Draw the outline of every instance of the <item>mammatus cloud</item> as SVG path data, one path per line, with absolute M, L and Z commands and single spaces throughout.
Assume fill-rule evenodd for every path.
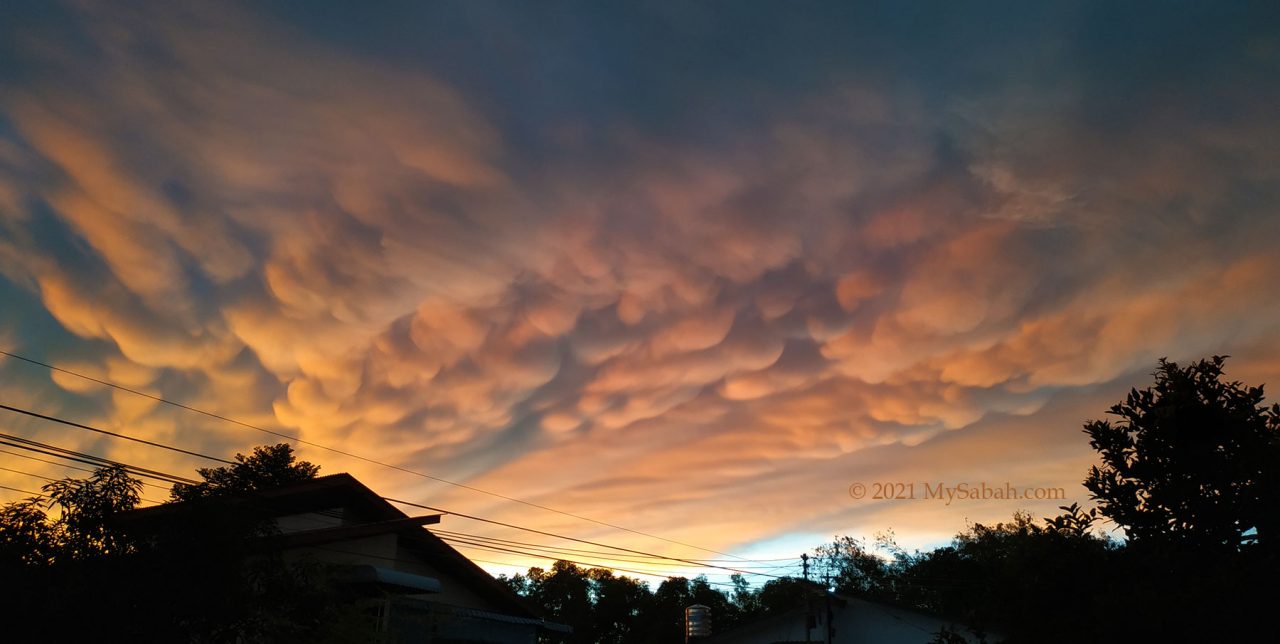
M 555 154 L 531 154 L 484 97 L 469 95 L 430 70 L 337 48 L 249 11 L 165 7 L 136 11 L 83 9 L 14 41 L 26 74 L 5 77 L 0 152 L 0 283 L 13 298 L 2 319 L 15 330 L 50 319 L 54 333 L 0 332 L 4 345 L 78 371 L 364 455 L 593 517 L 721 549 L 792 534 L 860 533 L 893 527 L 910 542 L 945 537 L 971 520 L 998 520 L 1023 503 L 954 507 L 855 503 L 844 492 L 854 480 L 983 481 L 1065 487 L 1074 501 L 1090 454 L 1077 428 L 1142 380 L 1158 358 L 1241 352 L 1231 365 L 1264 382 L 1277 372 L 1277 175 L 1276 126 L 1259 94 L 1277 99 L 1274 81 L 1249 88 L 1205 80 L 1207 97 L 1133 91 L 1142 119 L 1103 123 L 1089 112 L 1098 81 L 1062 73 L 1059 59 L 1042 85 L 981 87 L 945 98 L 849 64 L 816 89 L 765 105 L 747 126 L 683 141 L 628 123 L 597 133 L 610 155 L 568 138 Z M 224 455 L 270 439 L 65 376 L 40 373 L 3 361 L 5 400 Z M 303 448 L 328 471 L 350 470 L 383 490 L 544 528 L 660 549 L 663 545 Z M 186 469 L 166 456 L 19 422 L 31 435 L 163 469 Z

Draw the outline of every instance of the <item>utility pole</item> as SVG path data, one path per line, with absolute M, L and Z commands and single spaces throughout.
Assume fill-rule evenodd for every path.
M 825 605 L 825 617 L 824 621 L 825 629 L 825 644 L 833 644 L 834 627 L 833 622 L 833 613 L 831 603 L 831 593 L 830 576 L 828 573 L 825 577 L 824 591 Z
M 814 622 L 812 595 L 811 588 L 809 588 L 809 557 L 806 553 L 802 553 L 802 568 L 804 580 L 806 604 L 805 625 L 805 643 L 811 642 L 811 632 Z

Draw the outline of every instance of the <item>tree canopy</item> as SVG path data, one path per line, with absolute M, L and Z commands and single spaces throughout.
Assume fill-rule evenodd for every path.
M 1275 524 L 1280 518 L 1280 477 L 1276 476 L 1280 455 L 1280 406 L 1265 407 L 1263 388 L 1222 381 L 1224 357 L 1218 356 L 1183 367 L 1162 358 L 1152 387 L 1131 390 L 1126 399 L 1109 410 L 1119 421 L 1094 420 L 1084 425 L 1092 447 L 1099 452 L 1102 462 L 1090 470 L 1084 484 L 1098 504 L 1101 513 L 1123 527 L 1133 542 L 1161 542 L 1203 548 L 1237 548 L 1250 541 L 1274 539 Z
M 171 495 L 172 500 L 184 501 L 208 497 L 244 494 L 255 490 L 271 488 L 315 478 L 321 468 L 309 462 L 297 460 L 291 446 L 286 443 L 256 447 L 250 455 L 236 454 L 236 464 L 211 468 L 201 468 L 196 471 L 204 481 L 194 485 L 178 483 L 172 488 Z
M 0 604 L 22 618 L 6 620 L 5 635 L 14 641 L 48 640 L 50 624 L 58 624 L 58 637 L 67 641 L 88 641 L 103 638 L 136 641 L 323 641 L 355 624 L 350 602 L 327 580 L 327 569 L 312 562 L 284 562 L 280 557 L 253 550 L 252 543 L 263 534 L 257 519 L 238 511 L 235 505 L 201 504 L 177 508 L 180 519 L 141 534 L 121 516 L 138 505 L 142 483 L 118 465 L 98 469 L 86 478 L 57 480 L 43 486 L 43 496 L 0 505 Z M 173 492 L 173 500 L 190 500 L 245 492 L 313 477 L 318 467 L 296 460 L 287 444 L 258 448 L 249 456 L 237 455 L 238 465 L 199 471 L 205 482 Z
M 141 482 L 132 478 L 121 465 L 99 468 L 90 477 L 83 479 L 68 478 L 49 482 L 42 487 L 43 497 L 29 498 L 0 507 L 0 558 L 10 564 L 17 563 L 35 565 L 105 556 L 129 551 L 130 546 L 125 535 L 112 527 L 113 518 L 135 507 L 140 499 Z M 52 516 L 47 511 L 58 508 L 58 513 Z

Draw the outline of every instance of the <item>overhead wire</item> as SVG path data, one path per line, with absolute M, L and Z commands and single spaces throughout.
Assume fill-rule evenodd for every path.
M 506 548 L 488 545 L 478 542 L 450 537 L 441 537 L 441 539 L 458 548 L 479 549 L 494 552 L 514 554 L 556 561 L 562 561 L 595 568 L 605 568 L 617 570 L 624 570 L 641 574 L 649 574 L 657 576 L 672 576 L 672 571 L 641 570 L 618 567 L 612 563 L 596 562 L 571 559 L 564 557 L 518 549 Z
M 4 467 L 0 467 L 1 470 L 37 478 L 52 482 L 60 480 L 55 478 L 29 472 Z M 161 502 L 139 496 L 139 500 L 159 505 Z M 46 496 L 42 494 L 41 496 Z
M 746 575 L 779 576 L 748 571 L 716 564 L 704 564 L 695 560 L 673 557 L 605 543 L 577 538 L 500 521 L 403 500 L 381 497 L 385 501 L 429 510 L 476 521 L 483 522 L 551 537 L 654 558 L 680 562 L 702 567 L 719 569 Z M 150 441 L 146 441 L 154 446 L 211 460 L 232 464 L 235 463 L 221 458 Z M 76 423 L 55 417 L 31 413 L 33 415 L 66 425 L 102 433 L 109 433 L 80 423 Z M 70 451 L 23 438 L 0 434 L 1 437 L 11 438 L 22 442 L 37 444 L 55 450 Z M 180 478 L 175 475 L 149 470 L 157 475 L 175 478 Z M 0 440 L 0 444 L 8 444 L 12 446 L 22 446 Z M 106 460 L 90 455 L 81 455 L 88 458 Z M 1 404 L 0 408 L 15 409 Z M 29 413 L 25 410 L 17 409 L 21 413 Z
M 615 571 L 664 578 L 670 580 L 688 578 L 678 575 L 671 575 L 633 570 L 624 568 L 608 567 L 610 569 Z M 468 558 L 475 562 L 484 563 L 495 565 L 520 567 L 520 564 L 509 562 L 503 562 L 474 558 Z M 730 583 L 720 582 L 709 580 L 704 580 L 710 585 L 730 587 L 735 587 Z M 573 561 L 567 560 L 560 560 L 577 565 L 589 565 Z
M 763 576 L 780 579 L 786 576 L 722 566 L 709 562 L 714 560 L 697 560 L 672 557 L 544 531 L 390 497 L 380 497 L 385 501 L 443 513 L 467 519 L 604 548 L 665 561 L 649 561 L 629 560 L 635 563 L 669 565 L 666 561 L 683 563 L 696 568 L 712 568 L 750 576 Z M 448 535 L 449 531 L 443 531 L 447 535 L 436 535 L 445 540 L 456 542 L 459 547 L 509 553 L 549 560 L 562 560 L 570 563 L 658 577 L 676 578 L 665 573 L 618 567 L 610 564 L 584 562 L 550 555 L 558 550 L 552 547 L 455 532 L 463 538 Z M 174 482 L 197 483 L 192 479 L 137 466 L 6 434 L 0 433 L 0 444 L 88 464 L 119 465 L 131 472 Z M 109 432 L 78 423 L 0 404 L 0 408 L 27 414 L 74 427 L 148 444 L 152 446 L 229 464 L 234 462 L 209 455 Z M 8 490 L 43 498 L 44 494 L 0 484 L 0 489 Z M 536 552 L 493 545 L 500 542 L 539 549 L 547 552 Z M 0 450 L 4 453 L 81 470 L 85 469 Z M 578 549 L 560 548 L 564 551 L 577 551 L 615 557 L 623 555 Z M 4 470 L 48 480 L 55 480 L 49 477 L 0 467 Z M 518 565 L 508 562 L 474 560 L 495 565 Z M 795 564 L 780 564 L 769 569 L 791 567 Z M 788 559 L 746 561 L 788 561 Z M 153 503 L 159 502 L 147 499 L 143 500 Z
M 74 461 L 95 466 L 112 465 L 119 465 L 139 475 L 172 483 L 180 483 L 193 484 L 198 483 L 190 478 L 161 472 L 157 470 L 131 465 L 90 454 L 56 446 L 11 434 L 0 432 L 0 444 L 24 450 Z
M 717 564 L 700 564 L 693 560 L 657 554 L 640 550 L 583 539 L 576 538 L 509 523 L 448 510 L 436 507 L 388 497 L 381 497 L 390 502 L 444 513 L 458 517 L 542 535 L 615 550 L 691 564 L 745 574 L 759 574 Z
M 48 481 L 52 481 L 59 480 L 54 478 L 46 476 L 9 468 L 5 467 L 0 467 L 0 471 L 5 471 L 24 475 L 42 479 Z
M 0 454 L 5 454 L 34 461 L 40 462 L 70 469 L 72 469 L 88 473 L 92 473 L 97 471 L 89 468 L 85 468 L 69 464 L 40 458 L 6 450 L 0 450 Z
M 209 456 L 181 448 L 162 444 L 156 442 L 98 428 L 68 420 L 0 403 L 0 408 L 9 411 L 97 433 L 154 447 L 188 455 L 201 457 L 221 462 L 230 465 L 236 465 L 235 461 Z
M 434 528 L 430 528 L 433 533 L 443 537 L 447 536 L 454 537 L 472 539 L 510 547 L 522 547 L 556 553 L 567 553 L 573 556 L 582 555 L 597 555 L 606 557 L 614 561 L 655 564 L 675 566 L 688 566 L 682 562 L 675 562 L 655 560 L 651 558 L 605 551 L 564 547 L 555 547 L 532 543 L 453 531 Z M 765 569 L 773 570 L 784 566 L 776 565 L 774 566 L 735 566 L 741 568 L 754 570 Z M 689 560 L 696 561 L 700 568 L 707 560 Z
M 330 446 L 283 432 L 268 429 L 249 423 L 184 404 L 109 381 L 84 374 L 1 349 L 0 354 L 31 364 L 100 384 L 175 407 L 250 429 L 376 465 L 463 489 L 599 525 L 681 546 L 743 561 L 752 560 L 736 555 L 695 545 L 596 519 L 470 485 L 453 481 Z M 13 409 L 1 404 L 5 409 Z
M 509 540 L 463 532 L 444 530 L 433 527 L 427 529 L 438 537 L 451 543 L 458 543 L 498 549 L 503 552 L 510 552 L 524 554 L 540 558 L 566 560 L 586 554 L 599 556 L 609 563 L 598 562 L 586 564 L 599 567 L 616 568 L 616 564 L 630 565 L 634 564 L 676 566 L 686 569 L 692 568 L 700 570 L 706 568 L 704 561 L 696 560 L 697 564 L 691 564 L 611 552 L 552 546 L 541 544 Z M 760 575 L 765 573 L 760 571 L 774 572 L 778 570 L 798 566 L 795 559 L 792 563 L 750 568 L 750 572 L 744 569 L 742 575 Z M 315 514 L 341 519 L 340 513 L 320 511 Z M 312 522 L 319 527 L 325 522 L 317 517 Z
M 643 575 L 673 577 L 662 572 L 615 566 L 611 563 L 595 562 L 588 562 L 561 556 L 567 553 L 574 557 L 583 553 L 607 557 L 621 557 L 612 560 L 633 563 L 648 563 L 648 565 L 664 565 L 671 566 L 675 562 L 682 563 L 697 570 L 701 568 L 716 568 L 747 576 L 765 576 L 781 579 L 787 575 L 775 575 L 763 572 L 736 567 L 719 566 L 704 559 L 687 559 L 651 553 L 583 539 L 578 539 L 567 536 L 500 521 L 496 521 L 430 506 L 391 498 L 383 497 L 384 501 L 405 504 L 412 507 L 418 507 L 437 512 L 441 512 L 471 520 L 479 521 L 552 537 L 606 548 L 610 548 L 626 554 L 612 553 L 575 548 L 559 548 L 541 544 L 535 544 L 506 539 L 493 538 L 493 536 L 475 535 L 448 530 L 430 530 L 437 536 L 462 548 L 479 549 L 490 552 L 502 552 L 543 559 L 550 561 L 565 561 L 584 566 L 603 567 L 613 570 Z M 111 461 L 104 458 L 72 451 L 43 443 L 33 442 L 49 448 L 72 453 L 80 456 L 110 463 L 110 465 L 119 465 L 128 470 L 143 470 L 139 467 L 118 461 Z M 154 470 L 146 470 L 152 474 L 171 479 L 185 479 L 180 476 Z M 34 475 L 29 472 L 0 468 L 48 480 L 54 480 L 41 475 Z M 775 570 L 779 568 L 794 567 L 796 563 L 785 563 L 785 565 L 771 566 L 767 570 Z M 43 494 L 5 487 L 16 492 L 44 497 Z M 505 563 L 495 562 L 495 565 L 513 565 L 513 563 Z M 150 499 L 142 499 L 151 503 L 161 503 Z M 777 559 L 777 561 L 790 561 L 790 559 Z M 917 584 L 924 580 L 914 580 Z M 38 460 L 45 463 L 50 461 Z M 24 448 L 28 446 L 14 446 Z M 51 455 L 66 457 L 62 455 Z
M 539 552 L 534 552 L 524 549 L 502 547 L 471 540 L 440 536 L 440 538 L 455 547 L 487 550 L 488 551 L 515 554 L 556 561 L 564 561 L 594 568 L 603 568 L 665 577 L 682 576 L 674 573 L 679 571 L 663 570 L 644 570 L 622 567 L 613 562 L 587 561 L 570 558 L 564 556 Z M 703 566 L 692 566 L 685 569 L 701 570 Z M 633 562 L 625 565 L 631 565 L 645 562 Z M 747 573 L 755 575 L 764 573 Z
M 461 541 L 499 547 L 536 550 L 540 554 L 567 555 L 571 557 L 580 556 L 584 554 L 600 556 L 609 561 L 631 564 L 659 565 L 704 568 L 707 560 L 687 560 L 695 564 L 643 556 L 598 550 L 581 549 L 511 540 L 431 527 L 430 532 L 443 539 L 457 539 Z M 798 566 L 798 559 L 778 559 L 791 563 L 754 567 L 740 566 L 745 570 L 754 571 L 746 574 L 760 574 L 759 570 L 771 571 Z M 319 510 L 316 514 L 337 519 L 342 518 L 340 513 Z M 322 519 L 316 518 L 312 521 L 317 525 L 324 523 Z
M 35 496 L 36 497 L 43 497 L 44 495 L 40 493 L 21 489 L 7 486 L 3 485 L 0 485 L 0 489 L 2 489 L 21 493 Z
M 683 578 L 683 575 L 669 574 L 673 571 L 661 571 L 620 566 L 610 562 L 589 561 L 561 556 L 555 553 L 555 549 L 537 544 L 530 544 L 526 542 L 511 542 L 515 545 L 523 545 L 531 549 L 546 550 L 542 552 L 513 547 L 505 547 L 485 542 L 486 539 L 500 542 L 511 541 L 450 531 L 432 530 L 440 538 L 454 547 L 469 550 L 477 550 L 518 555 L 551 561 L 563 561 L 577 565 L 607 569 L 620 572 L 670 579 Z M 468 557 L 473 561 L 494 565 L 513 566 L 522 566 L 514 562 L 499 562 L 472 558 Z M 38 475 L 9 468 L 0 467 L 0 469 L 48 480 L 56 480 L 49 477 Z M 2 488 L 42 497 L 47 496 L 39 493 L 3 486 Z M 742 570 L 741 574 L 754 576 L 761 575 L 779 578 L 780 576 Z M 610 556 L 624 556 L 598 551 L 589 551 L 578 549 L 567 549 Z M 672 565 L 663 561 L 635 561 L 631 563 L 642 563 Z M 687 562 L 696 570 L 708 567 L 698 562 Z M 733 587 L 733 584 L 707 580 L 708 584 Z M 792 567 L 796 564 L 781 564 L 770 569 Z M 321 547 L 319 549 L 341 551 L 331 548 Z M 149 502 L 159 503 L 148 499 L 142 499 Z
M 93 474 L 97 470 L 81 467 L 67 463 L 61 463 L 32 456 L 6 450 L 0 449 L 0 454 L 5 454 L 33 461 Z M 143 485 L 167 491 L 171 488 L 152 483 L 147 481 L 141 481 Z

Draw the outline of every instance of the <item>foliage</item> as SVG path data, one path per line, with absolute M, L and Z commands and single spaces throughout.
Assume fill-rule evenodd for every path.
M 49 483 L 42 488 L 50 499 L 50 504 L 60 507 L 61 515 L 58 521 L 61 543 L 58 549 L 63 556 L 75 559 L 125 553 L 132 549 L 127 536 L 112 527 L 113 520 L 122 513 L 134 508 L 140 500 L 141 481 L 132 478 L 122 466 L 116 465 L 98 469 L 88 479 L 80 480 L 67 478 Z
M 748 604 L 755 606 L 754 615 L 777 615 L 803 607 L 812 593 L 812 584 L 801 579 L 793 577 L 783 577 L 767 580 L 754 594 L 754 600 Z
M 1092 601 L 1101 586 L 1100 572 L 1106 569 L 1118 543 L 1088 531 L 1093 521 L 1075 505 L 1062 507 L 1063 514 L 1038 522 L 1025 512 L 1015 512 L 1011 520 L 993 525 L 975 524 L 957 535 L 950 547 L 937 550 L 913 564 L 903 575 L 908 603 L 955 617 L 980 630 L 1000 630 L 1012 641 L 1079 641 L 1099 638 L 1084 635 L 1094 629 Z
M 202 471 L 205 481 L 187 503 L 173 506 L 172 520 L 142 531 L 122 518 L 137 505 L 142 484 L 119 465 L 100 469 L 84 480 L 66 479 L 44 485 L 45 496 L 0 506 L 0 606 L 24 619 L 7 621 L 6 636 L 16 642 L 49 639 L 43 629 L 56 628 L 60 640 L 79 641 L 107 638 L 122 641 L 335 641 L 350 633 L 357 619 L 353 602 L 329 582 L 327 567 L 307 561 L 288 563 L 253 546 L 262 534 L 260 521 L 237 505 L 217 502 L 221 495 L 314 476 L 315 465 L 296 463 L 287 445 L 258 449 L 234 467 Z
M 498 577 L 499 581 L 529 600 L 543 612 L 546 618 L 573 626 L 574 633 L 567 638 L 569 642 L 622 644 L 627 643 L 646 643 L 661 644 L 683 640 L 684 609 L 693 603 L 710 607 L 713 621 L 718 630 L 730 628 L 748 613 L 737 600 L 714 588 L 704 576 L 690 580 L 681 576 L 668 578 L 651 591 L 646 583 L 599 568 L 584 568 L 565 561 L 557 561 L 550 569 L 530 568 L 526 574 Z M 756 594 L 748 592 L 744 580 L 739 587 L 743 593 L 740 597 L 754 602 Z
M 185 501 L 206 497 L 240 495 L 260 489 L 267 489 L 315 478 L 320 467 L 306 461 L 298 461 L 291 446 L 286 443 L 274 445 L 256 447 L 250 456 L 238 453 L 235 457 L 237 464 L 212 468 L 201 468 L 196 471 L 204 481 L 196 484 L 175 484 L 171 492 L 172 500 Z
M 1162 358 L 1152 387 L 1131 390 L 1126 399 L 1108 411 L 1121 419 L 1115 424 L 1097 419 L 1084 425 L 1092 447 L 1098 451 L 1103 462 L 1091 469 L 1084 484 L 1097 501 L 1101 513 L 1123 527 L 1134 543 L 1236 549 L 1255 539 L 1263 541 L 1273 538 L 1280 511 L 1280 476 L 1275 465 L 1280 462 L 1280 406 L 1264 407 L 1263 388 L 1221 381 L 1224 357 L 1217 356 L 1183 368 Z
M 643 632 L 643 627 L 639 619 L 650 594 L 647 585 L 629 577 L 617 575 L 608 570 L 594 568 L 587 571 L 587 575 L 592 585 L 592 616 L 594 641 L 603 644 L 619 644 L 632 641 Z
M 118 515 L 135 507 L 139 500 L 141 482 L 131 478 L 121 465 L 100 468 L 87 479 L 62 479 L 45 484 L 42 489 L 45 495 L 8 504 L 0 509 L 0 557 L 7 565 L 47 565 L 55 562 L 99 557 L 127 552 L 132 548 L 125 535 L 111 526 Z M 49 516 L 48 510 L 59 509 L 55 516 Z
M 848 536 L 839 536 L 830 543 L 816 549 L 815 570 L 823 581 L 837 592 L 860 596 L 870 599 L 885 599 L 891 596 L 893 591 L 890 579 L 892 572 L 889 562 L 866 547 L 862 541 Z
M 1074 505 L 1062 507 L 1062 514 L 1039 521 L 1024 512 L 1015 513 L 1011 520 L 993 525 L 975 524 L 957 535 L 951 544 L 925 553 L 907 553 L 895 544 L 892 533 L 879 534 L 873 549 L 857 539 L 841 535 L 816 550 L 812 572 L 838 593 L 940 614 L 968 626 L 971 635 L 997 631 L 1009 636 L 1009 641 L 1062 642 L 1105 639 L 1093 622 L 1098 611 L 1094 603 L 1100 579 L 1121 545 L 1092 531 L 1095 515 Z M 668 578 L 651 594 L 644 585 L 601 569 L 586 569 L 560 561 L 549 570 L 534 568 L 527 574 L 500 579 L 545 611 L 548 617 L 575 627 L 571 642 L 680 642 L 683 608 L 695 603 L 710 605 L 716 632 L 728 631 L 743 621 L 802 610 L 823 584 L 792 577 L 773 578 L 753 589 L 741 575 L 734 575 L 730 594 L 713 588 L 706 579 Z M 627 581 L 628 602 L 606 602 L 610 590 L 601 581 Z M 958 630 L 939 637 L 961 637 Z
M 25 566 L 49 562 L 55 558 L 61 539 L 61 532 L 57 525 L 49 520 L 42 503 L 37 497 L 7 504 L 0 508 L 0 560 L 6 568 Z

